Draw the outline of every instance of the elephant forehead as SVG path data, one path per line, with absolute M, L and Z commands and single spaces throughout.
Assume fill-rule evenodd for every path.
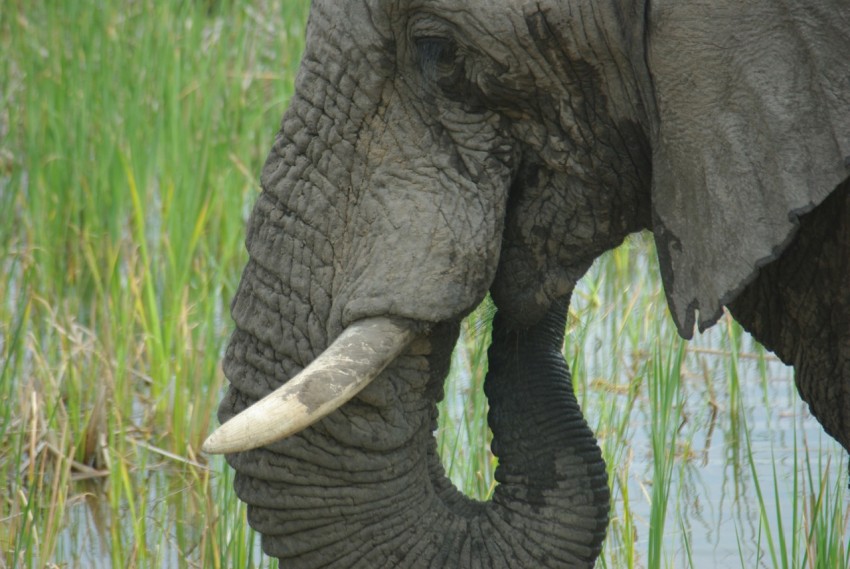
M 493 0 L 477 0 L 466 2 L 442 0 L 367 0 L 340 2 L 333 0 L 313 0 L 310 25 L 328 28 L 334 33 L 351 36 L 364 45 L 372 42 L 398 39 L 407 33 L 409 24 L 418 17 L 439 19 L 456 27 L 467 39 L 490 45 L 496 52 L 501 48 L 508 51 L 511 45 L 527 33 L 526 19 L 532 14 L 551 10 L 542 3 L 508 2 Z

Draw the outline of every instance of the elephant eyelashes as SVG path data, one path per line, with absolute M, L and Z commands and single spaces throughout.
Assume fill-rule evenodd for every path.
M 418 62 L 424 77 L 430 81 L 440 81 L 455 74 L 457 59 L 457 51 L 455 43 L 448 38 L 440 37 L 423 37 L 415 40 Z

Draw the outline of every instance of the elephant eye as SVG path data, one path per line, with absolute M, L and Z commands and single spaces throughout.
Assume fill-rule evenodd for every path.
M 444 37 L 419 37 L 415 41 L 418 63 L 425 78 L 432 81 L 440 81 L 455 74 L 457 66 L 457 47 L 453 41 Z
M 445 97 L 461 103 L 469 110 L 474 111 L 483 108 L 480 90 L 467 78 L 466 63 L 463 50 L 459 48 L 455 41 L 446 36 L 424 35 L 414 39 L 417 62 L 423 76 L 427 82 L 437 86 Z

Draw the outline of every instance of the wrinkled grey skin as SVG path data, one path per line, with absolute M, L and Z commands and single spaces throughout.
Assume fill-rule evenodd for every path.
M 231 309 L 236 326 L 223 366 L 231 386 L 219 410 L 223 422 L 296 374 L 351 323 L 377 314 L 410 318 L 429 328 L 430 350 L 413 350 L 399 358 L 357 398 L 304 432 L 259 450 L 230 455 L 238 494 L 249 506 L 249 523 L 263 534 L 264 549 L 288 567 L 589 567 L 599 553 L 607 522 L 608 493 L 602 457 L 576 403 L 560 351 L 568 294 L 593 260 L 635 230 L 653 231 L 669 305 L 683 337 L 716 321 L 724 305 L 759 339 L 795 368 L 800 393 L 827 430 L 850 449 L 850 222 L 850 39 L 850 4 L 843 0 L 800 2 L 571 2 L 315 0 L 297 88 L 261 177 L 263 189 L 248 226 L 249 261 Z M 499 485 L 490 503 L 475 503 L 460 495 L 445 478 L 431 435 L 458 324 L 489 290 L 498 307 L 487 385 Z

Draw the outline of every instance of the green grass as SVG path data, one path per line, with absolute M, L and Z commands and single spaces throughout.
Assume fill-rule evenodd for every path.
M 0 166 L 0 264 L 9 278 L 0 283 L 0 342 L 2 417 L 0 544 L 7 564 L 33 568 L 58 559 L 73 566 L 152 566 L 245 567 L 261 565 L 220 459 L 208 463 L 195 452 L 211 427 L 222 381 L 218 360 L 229 331 L 227 308 L 246 257 L 243 245 L 245 216 L 258 190 L 257 176 L 289 97 L 302 45 L 307 2 L 280 1 L 257 4 L 222 2 L 45 2 L 7 2 L 0 12 Z
M 212 425 L 223 379 L 219 363 L 231 326 L 227 310 L 244 262 L 245 219 L 259 188 L 257 177 L 289 98 L 302 45 L 307 3 L 302 0 L 155 2 L 6 0 L 0 12 L 0 271 L 0 387 L 0 567 L 275 567 L 276 563 L 262 556 L 231 487 L 232 473 L 219 458 L 208 460 L 196 452 Z M 708 336 L 685 345 L 674 335 L 656 273 L 651 240 L 639 235 L 597 263 L 575 292 L 565 350 L 579 397 L 608 464 L 613 506 L 601 567 L 706 567 L 720 563 L 709 553 L 733 546 L 722 562 L 748 567 L 848 567 L 844 454 L 807 421 L 788 373 L 727 318 Z M 491 307 L 484 305 L 465 322 L 436 436 L 450 476 L 467 494 L 486 499 L 494 488 L 483 384 Z
M 572 303 L 565 349 L 581 404 L 598 437 L 607 463 L 613 503 L 609 531 L 598 566 L 616 568 L 700 568 L 709 567 L 832 568 L 849 566 L 846 457 L 838 445 L 822 432 L 798 397 L 790 371 L 749 337 L 729 316 L 723 318 L 710 332 L 687 343 L 679 339 L 666 308 L 649 235 L 637 235 L 598 261 L 581 282 Z M 476 456 L 478 448 L 455 443 L 456 426 L 451 422 L 439 432 L 448 451 L 460 447 L 466 469 L 452 479 L 469 494 L 483 498 L 493 489 L 482 490 L 480 479 L 490 480 L 486 465 L 495 466 L 492 456 L 482 463 Z M 456 386 L 446 388 L 471 409 L 480 406 L 476 389 L 487 368 L 457 365 Z M 477 361 L 487 342 L 461 343 L 469 352 L 455 358 L 461 362 Z M 468 320 L 464 338 L 486 321 L 487 309 Z M 481 445 L 489 435 L 484 425 L 476 436 Z M 458 415 L 457 409 L 447 402 L 446 413 Z

